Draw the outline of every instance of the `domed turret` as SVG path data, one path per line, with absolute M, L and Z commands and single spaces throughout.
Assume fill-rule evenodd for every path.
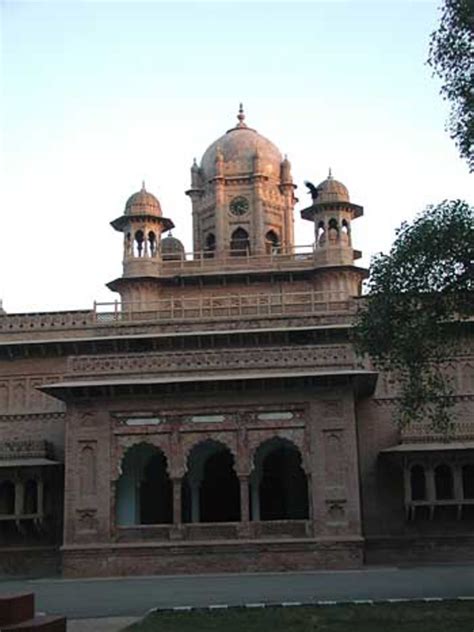
M 124 240 L 123 245 L 123 277 L 134 277 L 145 275 L 153 276 L 158 273 L 161 233 L 169 230 L 175 226 L 170 219 L 163 217 L 160 204 L 156 197 L 147 191 L 143 182 L 141 190 L 129 197 L 126 203 L 123 215 L 111 222 L 114 229 L 123 233 Z
M 361 256 L 360 252 L 352 249 L 351 225 L 352 221 L 363 214 L 363 208 L 350 202 L 349 194 L 345 185 L 334 179 L 330 169 L 328 177 L 316 187 L 309 182 L 306 183 L 312 197 L 312 205 L 301 211 L 301 218 L 314 222 L 315 238 L 315 247 L 316 261 L 322 265 L 352 265 L 354 260 Z
M 318 203 L 331 202 L 350 202 L 349 194 L 345 185 L 333 178 L 331 169 L 329 169 L 328 177 L 317 186 L 318 195 L 316 200 Z
M 162 217 L 162 213 L 160 204 L 156 197 L 145 189 L 145 184 L 143 181 L 141 190 L 130 196 L 125 205 L 125 215 L 141 215 L 148 214 Z
M 181 260 L 185 258 L 185 250 L 184 246 L 180 240 L 172 236 L 171 232 L 170 234 L 161 240 L 160 250 L 161 252 L 161 257 L 163 261 L 177 260 Z

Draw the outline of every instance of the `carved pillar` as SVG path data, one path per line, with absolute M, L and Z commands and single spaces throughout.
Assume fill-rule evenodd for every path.
M 462 469 L 457 463 L 453 467 L 453 476 L 454 498 L 458 501 L 457 510 L 457 519 L 460 520 L 462 516 L 462 502 L 464 494 L 463 492 Z
M 435 482 L 433 466 L 429 465 L 426 469 L 427 500 L 431 503 L 429 507 L 430 519 L 433 519 L 436 496 Z
M 44 484 L 43 479 L 38 479 L 37 482 L 37 513 L 39 514 L 40 518 L 42 518 L 44 514 Z
M 241 521 L 245 523 L 249 522 L 250 517 L 249 512 L 249 483 L 248 476 L 244 475 L 239 476 L 240 490 Z
M 173 492 L 173 523 L 176 527 L 182 523 L 182 498 L 181 500 L 182 492 L 182 478 L 172 478 Z

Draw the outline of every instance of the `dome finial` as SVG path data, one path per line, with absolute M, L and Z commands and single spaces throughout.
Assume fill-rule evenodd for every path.
M 331 166 L 330 168 L 329 166 L 328 179 L 333 179 L 332 172 Z
M 243 103 L 241 102 L 239 105 L 239 111 L 237 117 L 239 122 L 237 125 L 237 127 L 246 127 L 246 125 L 244 121 L 245 119 L 245 115 L 243 107 Z
M 141 191 L 145 192 L 146 191 L 145 184 L 145 180 L 142 180 L 142 186 Z

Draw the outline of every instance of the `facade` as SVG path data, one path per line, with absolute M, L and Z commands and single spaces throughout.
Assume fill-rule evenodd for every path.
M 456 421 L 451 438 L 437 437 L 422 423 L 400 434 L 391 421 L 397 383 L 354 354 L 350 333 L 365 270 L 355 265 L 360 253 L 352 245 L 352 222 L 363 215 L 363 208 L 351 201 L 346 187 L 330 175 L 313 191 L 312 204 L 299 212 L 313 235 L 309 249 L 294 246 L 293 215 L 297 200 L 289 162 L 271 142 L 247 126 L 242 108 L 236 125 L 213 143 L 191 168 L 190 198 L 193 224 L 193 254 L 186 253 L 181 241 L 168 234 L 174 223 L 164 216 L 159 201 L 143 187 L 128 199 L 123 213 L 111 225 L 123 238 L 123 274 L 107 285 L 120 299 L 92 310 L 0 315 L 0 571 L 9 573 L 60 569 L 65 576 L 78 576 L 360 567 L 363 563 L 473 559 L 474 546 L 474 367 L 472 343 L 466 338 L 458 354 L 445 362 L 456 389 Z

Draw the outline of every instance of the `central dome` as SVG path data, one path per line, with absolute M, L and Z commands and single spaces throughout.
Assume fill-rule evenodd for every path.
M 216 173 L 216 159 L 220 153 L 224 164 L 224 175 L 248 174 L 254 172 L 254 167 L 257 151 L 261 172 L 268 176 L 279 178 L 280 174 L 280 166 L 283 158 L 277 147 L 269 140 L 247 126 L 244 121 L 245 116 L 241 105 L 238 116 L 238 124 L 210 145 L 203 155 L 200 166 L 206 179 L 213 177 Z

